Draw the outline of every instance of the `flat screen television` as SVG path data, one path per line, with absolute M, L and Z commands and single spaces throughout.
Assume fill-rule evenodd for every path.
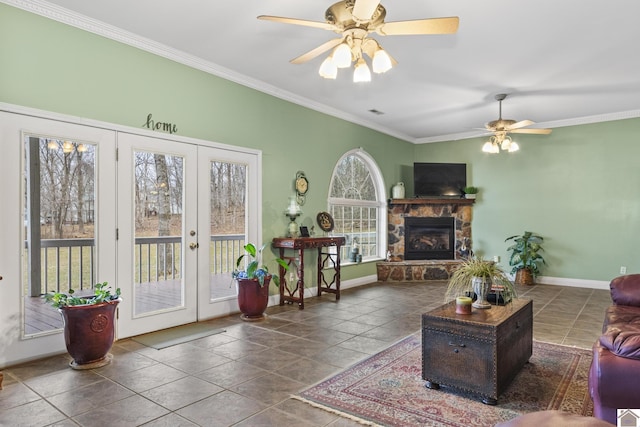
M 466 164 L 462 163 L 414 163 L 414 187 L 415 197 L 420 198 L 430 197 L 453 198 L 463 196 L 463 190 L 466 186 Z

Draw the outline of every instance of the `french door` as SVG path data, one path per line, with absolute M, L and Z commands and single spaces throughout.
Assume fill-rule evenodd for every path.
M 80 294 L 90 292 L 95 281 L 116 283 L 115 243 L 114 232 L 116 223 L 114 173 L 116 146 L 116 132 L 100 128 L 5 112 L 0 112 L 0 177 L 0 199 L 3 203 L 0 215 L 0 267 L 2 297 L 0 303 L 0 365 L 17 361 L 65 351 L 64 339 L 59 335 L 62 324 L 60 314 L 44 302 L 41 295 L 53 291 L 67 292 L 70 288 Z
M 118 133 L 118 281 L 123 289 L 123 301 L 120 306 L 118 337 L 122 338 L 231 313 L 237 310 L 236 287 L 232 284 L 231 273 L 235 260 L 243 251 L 242 247 L 249 236 L 258 237 L 258 155 L 203 145 L 124 133 Z
M 118 309 L 117 339 L 237 312 L 236 286 L 231 281 L 233 266 L 246 241 L 260 242 L 260 152 L 178 137 L 172 139 L 111 130 L 107 123 L 74 124 L 68 118 L 64 120 L 0 111 L 0 199 L 4 204 L 0 214 L 0 366 L 64 351 L 61 317 L 57 311 L 43 302 L 42 295 L 50 291 L 91 293 L 94 283 L 108 281 L 111 288 L 121 288 L 123 300 Z

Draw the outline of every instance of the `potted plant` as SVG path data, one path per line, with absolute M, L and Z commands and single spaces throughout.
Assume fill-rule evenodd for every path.
M 94 294 L 89 296 L 73 296 L 74 292 L 71 288 L 68 294 L 57 292 L 48 293 L 44 295 L 45 300 L 60 312 L 63 319 L 65 343 L 68 352 L 73 359 L 69 366 L 75 369 L 91 369 L 107 365 L 111 362 L 112 356 L 108 353 L 113 344 L 115 336 L 115 327 L 114 323 L 116 306 L 122 301 L 120 288 L 116 289 L 115 294 L 111 294 L 108 283 L 96 283 L 94 290 Z
M 516 291 L 513 284 L 509 279 L 501 267 L 492 261 L 485 260 L 481 258 L 471 257 L 462 262 L 462 263 L 454 272 L 449 280 L 448 286 L 445 295 L 445 301 L 448 301 L 459 296 L 466 296 L 475 293 L 477 298 L 473 305 L 476 308 L 491 308 L 486 298 L 492 288 L 502 295 L 503 301 L 509 301 L 516 296 Z
M 478 187 L 470 186 L 468 186 L 463 189 L 463 191 L 466 199 L 475 199 L 477 194 L 479 190 Z
M 279 275 L 268 272 L 268 268 L 262 261 L 262 253 L 266 245 L 264 245 L 258 249 L 253 243 L 249 243 L 244 246 L 245 253 L 236 259 L 236 269 L 232 272 L 232 276 L 236 281 L 238 288 L 238 300 L 239 308 L 242 314 L 241 319 L 249 321 L 264 319 L 264 312 L 268 304 L 269 292 L 268 286 L 272 280 L 278 287 L 280 283 Z M 288 263 L 280 258 L 276 258 L 276 262 L 287 271 L 289 267 Z M 246 256 L 251 259 L 244 269 L 241 269 L 241 264 Z
M 506 249 L 511 252 L 509 262 L 512 267 L 511 274 L 516 274 L 515 283 L 523 285 L 532 285 L 536 276 L 540 273 L 540 264 L 547 264 L 539 252 L 543 250 L 541 245 L 543 241 L 543 237 L 525 230 L 524 234 L 508 237 L 505 241 L 513 241 L 513 245 Z

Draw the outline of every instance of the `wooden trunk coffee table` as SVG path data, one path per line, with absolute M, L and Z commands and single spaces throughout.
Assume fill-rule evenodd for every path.
M 483 403 L 495 405 L 499 396 L 507 387 L 532 354 L 532 300 L 516 299 L 504 306 L 493 306 L 489 309 L 474 309 L 470 315 L 455 314 L 455 300 L 422 315 L 422 331 L 423 377 L 427 387 L 436 389 L 443 385 L 480 395 Z

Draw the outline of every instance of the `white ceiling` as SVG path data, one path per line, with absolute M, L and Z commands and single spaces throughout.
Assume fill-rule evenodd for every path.
M 636 0 L 390 0 L 381 2 L 387 10 L 386 22 L 441 17 L 460 16 L 459 31 L 453 35 L 383 36 L 371 34 L 398 62 L 397 67 L 382 75 L 373 74 L 371 83 L 352 83 L 352 70 L 339 70 L 338 80 L 325 80 L 316 73 L 326 53 L 302 65 L 289 64 L 290 60 L 335 37 L 335 33 L 320 29 L 256 20 L 261 13 L 324 22 L 324 11 L 334 0 L 120 0 L 98 1 L 76 0 L 0 0 L 6 3 L 140 47 L 195 67 L 314 109 L 337 116 L 415 143 L 456 139 L 484 134 L 476 129 L 498 117 L 497 92 L 510 94 L 503 104 L 503 118 L 517 120 L 529 119 L 538 123 L 534 127 L 548 127 L 640 116 L 640 1 Z M 371 114 L 372 109 L 385 113 L 380 115 Z

